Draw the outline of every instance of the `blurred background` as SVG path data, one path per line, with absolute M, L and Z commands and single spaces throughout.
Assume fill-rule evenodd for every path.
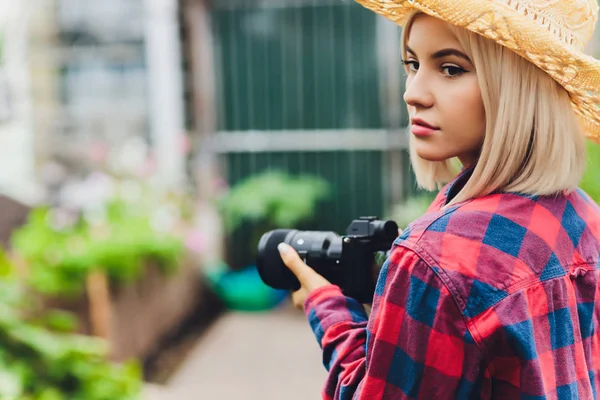
M 58 400 L 171 399 L 318 399 L 326 376 L 319 348 L 302 313 L 292 308 L 288 293 L 269 288 L 259 279 L 255 264 L 257 243 L 262 234 L 278 227 L 343 232 L 353 219 L 366 215 L 395 220 L 402 228 L 424 212 L 433 195 L 417 191 L 407 155 L 407 114 L 402 98 L 404 80 L 400 56 L 400 28 L 347 0 L 0 0 L 0 240 L 4 249 L 0 257 L 0 399 Z M 587 175 L 581 186 L 600 202 L 600 148 L 590 143 Z M 599 33 L 586 50 L 597 57 Z

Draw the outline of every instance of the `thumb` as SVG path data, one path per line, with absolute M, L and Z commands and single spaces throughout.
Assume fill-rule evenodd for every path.
M 285 264 L 292 272 L 298 279 L 303 286 L 306 283 L 310 277 L 317 273 L 311 268 L 305 264 L 298 254 L 296 250 L 292 247 L 285 243 L 280 243 L 278 247 L 281 257 Z

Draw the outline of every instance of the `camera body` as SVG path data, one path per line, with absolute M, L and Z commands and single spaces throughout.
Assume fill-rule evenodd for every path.
M 262 280 L 268 285 L 277 289 L 296 290 L 300 288 L 300 283 L 282 261 L 277 248 L 278 243 L 284 242 L 293 247 L 308 265 L 330 282 L 339 286 L 345 295 L 364 303 L 372 302 L 376 281 L 373 271 L 378 253 L 389 250 L 398 235 L 398 225 L 393 221 L 382 221 L 375 217 L 361 217 L 351 222 L 346 231 L 346 235 L 340 236 L 334 232 L 314 231 L 304 231 L 281 229 L 268 232 L 263 235 L 258 246 L 257 268 Z

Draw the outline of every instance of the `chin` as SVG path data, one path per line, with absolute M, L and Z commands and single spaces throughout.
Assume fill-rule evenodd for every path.
M 434 162 L 438 162 L 445 161 L 452 158 L 454 157 L 444 152 L 439 149 L 431 148 L 431 146 L 419 146 L 417 145 L 415 149 L 417 156 L 427 161 Z

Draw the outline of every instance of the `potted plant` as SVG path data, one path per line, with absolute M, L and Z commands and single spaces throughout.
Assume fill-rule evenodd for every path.
M 230 244 L 246 254 L 247 264 L 233 269 L 224 263 L 218 268 L 213 269 L 209 275 L 218 293 L 230 308 L 246 310 L 260 310 L 267 309 L 277 304 L 286 293 L 274 290 L 263 284 L 253 263 L 256 258 L 257 246 L 261 236 L 268 231 L 279 228 L 298 228 L 301 224 L 310 221 L 317 203 L 328 197 L 330 190 L 329 183 L 318 177 L 305 175 L 293 176 L 281 171 L 267 171 L 250 177 L 231 188 L 219 202 L 219 208 L 223 218 L 226 231 L 231 236 L 243 225 L 250 226 L 249 233 L 241 243 Z

